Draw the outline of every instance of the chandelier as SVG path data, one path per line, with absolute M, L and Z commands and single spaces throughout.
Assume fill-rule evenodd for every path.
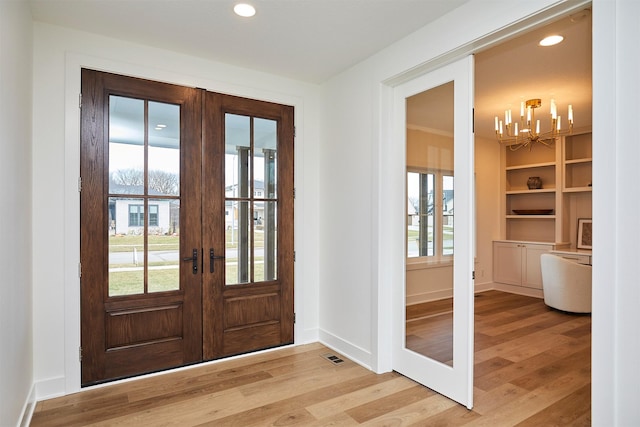
M 557 108 L 554 98 L 550 102 L 550 111 L 551 129 L 541 133 L 540 120 L 535 118 L 535 110 L 542 106 L 541 99 L 531 99 L 521 103 L 520 112 L 520 122 L 513 122 L 512 117 L 511 110 L 506 110 L 505 115 L 504 122 L 495 116 L 495 130 L 498 141 L 507 145 L 513 152 L 523 147 L 528 147 L 530 151 L 534 142 L 538 142 L 545 146 L 550 147 L 554 142 L 556 137 L 564 135 L 571 134 L 573 129 L 573 110 L 572 105 L 568 106 L 567 120 L 570 127 L 566 130 L 562 130 L 561 120 L 561 116 L 557 115 Z

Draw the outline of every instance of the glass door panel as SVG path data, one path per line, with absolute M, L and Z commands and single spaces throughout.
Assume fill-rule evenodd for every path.
M 249 282 L 250 260 L 250 239 L 249 201 L 227 200 L 226 209 L 231 212 L 231 217 L 230 224 L 227 228 L 226 238 L 225 261 L 225 281 L 226 285 L 244 284 Z
M 144 199 L 140 199 L 121 197 L 110 197 L 108 202 L 109 220 L 109 263 L 108 268 L 109 296 L 118 296 L 144 293 L 144 237 L 141 232 L 140 221 L 145 220 L 140 214 L 144 206 Z
M 225 113 L 225 182 L 226 260 L 225 285 L 233 285 L 276 280 L 277 250 L 276 240 L 277 216 L 277 149 L 278 137 L 276 120 Z
M 277 203 L 272 201 L 265 202 L 254 202 L 254 213 L 256 217 L 254 229 L 254 257 L 255 261 L 254 278 L 254 282 L 259 282 L 276 280 L 277 276 L 277 231 L 276 226 L 277 210 Z
M 108 157 L 109 183 L 108 211 L 109 215 L 109 276 L 108 293 L 109 297 L 180 290 L 179 254 L 180 238 L 179 226 L 180 178 L 180 107 L 177 105 L 111 95 L 109 99 L 109 153 Z
M 149 199 L 148 211 L 148 226 L 147 243 L 149 259 L 147 265 L 148 273 L 148 292 L 154 292 L 171 291 L 180 289 L 180 282 L 179 235 L 177 225 L 179 221 L 179 201 L 170 199 Z

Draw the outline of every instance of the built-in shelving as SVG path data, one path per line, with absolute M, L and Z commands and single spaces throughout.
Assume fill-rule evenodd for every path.
M 592 164 L 593 160 L 592 147 L 592 132 L 583 132 L 563 137 L 562 170 L 562 203 L 565 214 L 563 218 L 563 227 L 565 231 L 565 236 L 571 241 L 571 246 L 575 248 L 577 232 L 577 218 L 592 218 Z
M 514 152 L 503 146 L 501 157 L 502 172 L 501 181 L 502 189 L 501 210 L 501 241 L 494 241 L 494 281 L 509 286 L 538 290 L 541 295 L 539 278 L 526 277 L 525 272 L 539 274 L 539 257 L 541 253 L 554 249 L 575 247 L 578 218 L 591 218 L 592 176 L 592 153 L 591 132 L 584 132 L 557 139 L 550 148 L 535 142 L 530 149 L 524 148 Z M 527 186 L 528 177 L 540 177 L 543 188 L 530 190 Z M 522 211 L 547 210 L 549 214 L 515 214 L 515 210 Z
M 503 177 L 503 197 L 502 206 L 503 210 L 502 237 L 509 240 L 522 240 L 546 242 L 556 242 L 555 235 L 556 221 L 561 204 L 558 199 L 558 195 L 561 188 L 561 176 L 558 166 L 561 150 L 554 143 L 550 148 L 539 144 L 535 144 L 530 148 L 522 148 L 516 151 L 512 151 L 505 146 L 502 153 Z M 527 183 L 530 177 L 538 177 L 542 182 L 542 189 L 529 189 Z M 515 214 L 522 210 L 548 210 L 549 214 Z
M 592 148 L 591 133 L 587 132 L 568 136 L 564 138 L 563 163 L 563 192 L 588 192 L 592 191 L 591 182 L 592 184 Z
M 591 217 L 592 167 L 592 145 L 590 132 L 582 132 L 556 139 L 555 143 L 550 147 L 535 143 L 529 148 L 512 151 L 507 146 L 503 147 L 501 163 L 503 168 L 502 183 L 503 192 L 502 207 L 502 238 L 513 240 L 520 240 L 524 239 L 552 243 L 573 241 L 578 217 Z M 552 211 L 547 215 L 528 215 L 516 214 L 514 210 L 541 210 L 543 209 Z M 539 177 L 542 182 L 542 189 L 528 189 L 527 182 L 530 177 Z

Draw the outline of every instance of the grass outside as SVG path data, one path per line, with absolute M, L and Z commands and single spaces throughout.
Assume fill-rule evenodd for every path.
M 139 294 L 144 292 L 144 271 L 142 265 L 136 266 L 131 263 L 109 265 L 109 296 L 115 296 Z M 148 272 L 148 293 L 170 291 L 179 289 L 179 268 L 172 268 L 156 269 L 150 268 Z M 110 253 L 119 252 L 131 252 L 134 248 L 139 251 L 143 251 L 145 238 L 141 235 L 118 235 L 109 237 L 109 249 Z M 179 251 L 179 236 L 149 235 L 147 244 L 150 251 Z M 225 263 L 225 269 L 226 285 L 237 283 L 237 258 L 226 258 Z M 255 257 L 254 262 L 254 281 L 262 281 L 264 274 L 263 257 Z M 237 248 L 237 230 L 234 234 L 228 229 L 226 232 L 227 248 Z M 156 261 L 148 263 L 148 267 L 166 267 L 177 266 L 178 262 L 170 261 Z M 264 248 L 264 234 L 259 230 L 254 235 L 254 248 Z
M 144 292 L 143 270 L 141 266 L 137 270 L 115 271 L 109 271 L 109 296 L 117 296 L 139 294 Z M 148 293 L 170 291 L 179 289 L 179 268 L 155 269 L 148 270 Z M 227 285 L 237 284 L 237 263 L 231 262 L 225 265 L 225 276 Z M 261 257 L 254 264 L 254 281 L 258 282 L 264 280 L 264 264 Z

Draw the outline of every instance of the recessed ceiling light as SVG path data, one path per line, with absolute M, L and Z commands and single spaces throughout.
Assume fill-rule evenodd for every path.
M 254 7 L 248 4 L 244 3 L 239 3 L 234 6 L 234 12 L 238 15 L 244 17 L 251 17 L 255 15 L 256 11 Z
M 563 36 L 557 35 L 552 35 L 547 37 L 546 37 L 539 42 L 540 47 L 541 46 L 552 46 L 557 44 L 563 41 Z

